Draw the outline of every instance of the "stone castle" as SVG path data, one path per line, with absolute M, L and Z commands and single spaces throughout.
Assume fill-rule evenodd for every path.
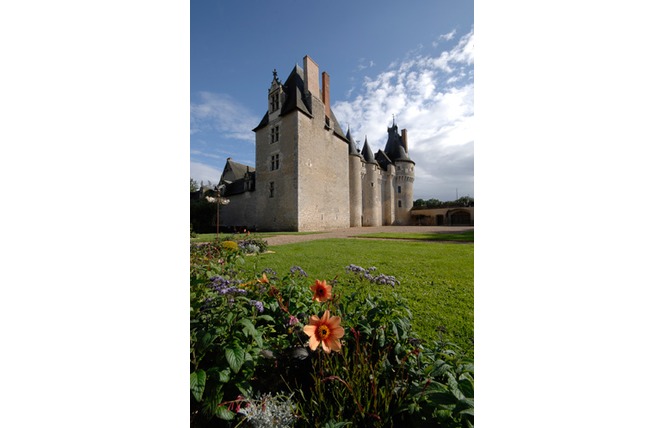
M 304 56 L 302 69 L 297 64 L 283 84 L 274 72 L 267 99 L 268 110 L 254 131 L 256 136 L 256 149 L 255 168 L 227 159 L 219 184 L 224 186 L 224 196 L 230 202 L 220 207 L 221 224 L 226 227 L 245 228 L 264 231 L 313 231 L 353 227 L 410 224 L 415 172 L 415 163 L 409 158 L 407 132 L 404 128 L 400 134 L 394 120 L 392 127 L 387 128 L 388 138 L 384 149 L 373 154 L 366 138 L 362 150 L 357 148 L 349 129 L 344 133 L 330 107 L 330 77 L 324 71 L 319 82 L 319 66 L 308 56 Z

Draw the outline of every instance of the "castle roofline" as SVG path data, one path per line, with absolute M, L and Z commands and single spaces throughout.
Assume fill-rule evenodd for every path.
M 291 72 L 285 82 L 281 86 L 285 96 L 280 111 L 280 116 L 285 116 L 293 111 L 298 110 L 312 118 L 311 98 L 306 94 L 304 80 L 304 70 L 296 64 Z M 253 130 L 254 132 L 268 125 L 269 121 L 269 113 L 267 110 L 261 121 Z M 276 81 L 273 77 L 273 86 Z

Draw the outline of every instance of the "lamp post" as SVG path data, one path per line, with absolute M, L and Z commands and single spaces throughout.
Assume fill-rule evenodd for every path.
M 214 202 L 217 204 L 216 223 L 216 234 L 217 240 L 219 237 L 219 231 L 220 209 L 220 205 L 227 205 L 230 201 L 229 199 L 222 197 L 224 191 L 226 186 L 223 183 L 222 185 L 218 185 L 214 187 L 215 197 L 205 197 L 210 202 Z

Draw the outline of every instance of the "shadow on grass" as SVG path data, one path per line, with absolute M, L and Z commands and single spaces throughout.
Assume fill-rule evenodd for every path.
M 415 241 L 426 241 L 449 242 L 455 242 L 474 243 L 474 231 L 466 231 L 458 233 L 442 232 L 420 233 L 394 233 L 386 232 L 370 234 L 357 235 L 353 237 L 355 238 L 386 239 L 399 239 Z

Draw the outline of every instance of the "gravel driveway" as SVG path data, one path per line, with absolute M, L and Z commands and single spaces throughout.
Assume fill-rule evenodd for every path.
M 400 233 L 455 233 L 470 230 L 474 230 L 474 226 L 381 226 L 377 227 L 361 227 L 338 229 L 311 234 L 303 235 L 280 235 L 264 238 L 267 242 L 269 246 L 274 246 L 320 239 L 339 238 L 351 238 L 359 235 L 383 232 Z

